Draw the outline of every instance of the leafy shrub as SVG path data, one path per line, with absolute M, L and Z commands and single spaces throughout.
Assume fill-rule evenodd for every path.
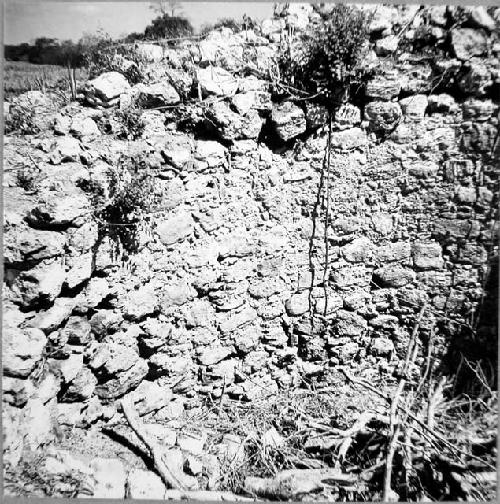
M 117 251 L 123 250 L 132 253 L 138 250 L 138 234 L 140 227 L 147 213 L 151 211 L 155 202 L 155 193 L 154 180 L 143 159 L 132 158 L 124 155 L 119 159 L 117 168 L 110 170 L 107 174 L 107 189 L 102 182 L 94 180 L 80 180 L 78 186 L 83 190 L 88 193 L 95 210 L 95 217 L 101 225 L 101 234 L 106 233 L 113 241 Z
M 16 181 L 18 186 L 29 192 L 36 191 L 37 185 L 40 181 L 40 175 L 38 169 L 27 167 L 18 170 L 16 174 Z
M 351 85 L 362 82 L 367 75 L 362 65 L 362 60 L 368 37 L 367 26 L 369 21 L 365 13 L 356 7 L 344 5 L 336 5 L 329 13 L 321 13 L 318 19 L 311 23 L 305 32 L 298 36 L 297 40 L 281 51 L 279 60 L 280 72 L 285 81 L 295 88 L 311 95 L 321 95 L 326 105 L 332 108 L 338 107 L 347 97 Z
M 84 64 L 87 69 L 89 74 L 89 78 L 93 78 L 105 72 L 112 71 L 117 71 L 123 73 L 132 84 L 137 83 L 143 80 L 142 72 L 140 70 L 141 61 L 139 57 L 132 47 L 121 44 L 117 44 L 111 39 L 109 35 L 101 31 L 94 35 L 83 37 L 80 42 L 82 46 L 82 56 Z M 125 64 L 126 60 L 135 63 L 129 66 Z
M 194 29 L 188 19 L 178 16 L 172 16 L 167 13 L 165 13 L 153 20 L 151 24 L 147 26 L 144 32 L 144 39 L 151 39 L 155 40 L 165 38 L 178 38 L 190 36 L 194 33 Z
M 116 115 L 116 117 L 120 123 L 120 130 L 117 135 L 119 139 L 134 140 L 140 138 L 144 130 L 144 125 L 141 119 L 142 110 L 134 107 L 132 107 L 119 111 Z

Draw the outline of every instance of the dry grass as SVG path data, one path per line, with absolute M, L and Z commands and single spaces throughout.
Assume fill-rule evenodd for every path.
M 46 90 L 69 92 L 68 70 L 64 67 L 55 65 L 38 65 L 27 62 L 20 62 L 6 61 L 4 64 L 4 98 L 9 99 L 22 93 L 29 91 L 35 90 L 48 91 Z M 84 82 L 88 76 L 86 69 L 77 69 L 76 74 L 77 82 Z
M 51 474 L 44 470 L 43 466 L 45 461 L 45 456 L 32 453 L 25 453 L 22 460 L 14 467 L 6 464 L 4 467 L 4 495 L 11 497 L 76 497 L 83 494 L 91 496 L 93 491 L 91 483 L 86 476 L 78 472 L 58 474 Z

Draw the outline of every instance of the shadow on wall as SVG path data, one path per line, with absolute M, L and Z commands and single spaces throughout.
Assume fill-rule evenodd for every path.
M 449 374 L 455 375 L 454 395 L 466 394 L 473 398 L 481 396 L 489 388 L 496 391 L 498 384 L 498 343 L 499 263 L 499 258 L 496 254 L 490 261 L 490 269 L 485 288 L 485 295 L 478 310 L 475 327 L 462 326 L 460 330 L 456 332 L 450 331 L 450 344 L 448 348 L 448 352 L 443 361 L 443 366 Z

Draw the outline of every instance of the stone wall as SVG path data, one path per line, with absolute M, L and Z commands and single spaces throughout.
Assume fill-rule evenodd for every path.
M 470 338 L 484 297 L 489 268 L 497 256 L 498 222 L 498 24 L 484 11 L 473 11 L 466 26 L 446 32 L 446 8 L 431 8 L 430 25 L 440 37 L 449 37 L 456 57 L 435 61 L 389 50 L 392 38 L 417 10 L 388 8 L 372 21 L 372 63 L 379 68 L 361 101 L 344 106 L 334 124 L 330 170 L 320 197 L 317 218 L 313 218 L 326 141 L 322 108 L 294 101 L 273 102 L 268 81 L 243 73 L 237 55 L 247 59 L 250 69 L 276 52 L 278 35 L 288 21 L 300 31 L 304 16 L 314 15 L 311 10 L 293 7 L 286 17 L 263 23 L 263 35 L 216 32 L 199 45 L 189 45 L 148 64 L 149 81 L 132 87 L 114 72 L 90 83 L 86 105 L 73 104 L 58 111 L 49 110 L 35 91 L 11 103 L 10 114 L 27 99 L 43 125 L 39 136 L 10 137 L 5 140 L 3 353 L 6 448 L 10 461 L 18 460 L 23 446 L 37 447 L 57 434 L 58 425 L 88 425 L 116 414 L 116 400 L 131 393 L 138 408 L 160 420 L 176 417 L 185 408 L 197 406 L 202 398 L 227 396 L 247 402 L 285 387 L 323 379 L 341 365 L 367 378 L 391 373 L 404 355 L 417 313 L 427 305 L 420 332 L 425 345 L 431 336 L 438 356 L 444 356 L 459 336 Z M 139 231 L 137 252 L 125 258 L 114 255 L 108 228 L 96 220 L 90 193 L 83 190 L 82 179 L 109 191 L 108 175 L 122 154 L 143 159 L 155 177 L 155 187 L 163 211 L 149 217 Z M 117 140 L 115 103 L 124 108 L 140 95 L 146 107 L 179 103 L 181 82 L 190 90 L 192 82 L 205 101 L 189 105 L 181 121 L 174 121 L 168 111 L 147 110 L 142 113 L 143 136 L 135 140 Z M 473 344 L 496 353 L 496 324 L 484 316 Z M 15 174 L 30 156 L 39 172 L 32 188 Z M 271 130 L 284 147 L 259 142 L 265 130 Z M 186 71 L 185 61 L 197 54 L 195 72 Z M 330 211 L 325 231 L 326 206 Z

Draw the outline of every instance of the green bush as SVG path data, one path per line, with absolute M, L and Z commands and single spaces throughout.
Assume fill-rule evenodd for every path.
M 321 13 L 318 19 L 311 23 L 304 33 L 300 34 L 294 42 L 282 48 L 279 59 L 280 72 L 281 76 L 288 84 L 294 88 L 311 95 L 320 95 L 327 106 L 333 109 L 345 101 L 350 88 L 354 84 L 362 82 L 366 75 L 362 62 L 368 38 L 367 26 L 369 21 L 365 13 L 356 7 L 344 5 L 337 5 L 328 13 Z

